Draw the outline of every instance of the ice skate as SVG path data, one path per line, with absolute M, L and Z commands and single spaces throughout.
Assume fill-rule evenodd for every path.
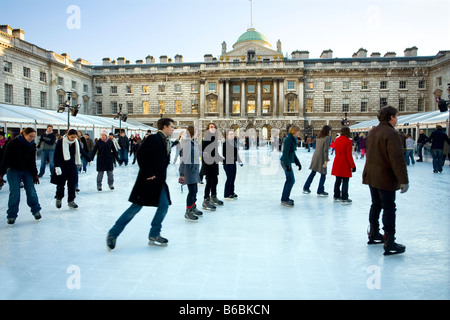
M 110 250 L 114 249 L 116 244 L 116 239 L 118 239 L 113 237 L 108 233 L 107 235 L 106 242 L 108 249 L 109 250 Z
M 281 205 L 287 207 L 291 208 L 294 207 L 294 201 L 290 199 L 286 201 L 281 201 Z
M 192 207 L 193 212 L 196 216 L 201 217 L 203 214 L 203 212 L 197 209 L 197 207 L 195 203 Z
M 393 234 L 385 234 L 384 239 L 384 255 L 392 255 L 396 254 L 403 253 L 405 252 L 406 248 L 404 245 L 396 243 L 394 240 L 395 240 L 395 238 Z
M 62 204 L 61 199 L 56 199 L 56 206 L 59 210 L 61 208 Z
M 7 218 L 7 223 L 11 225 L 15 223 L 16 218 Z
M 223 206 L 224 202 L 223 204 L 223 201 L 219 200 L 217 197 L 217 195 L 213 195 L 212 197 L 211 195 L 211 200 L 210 200 L 214 205 L 219 206 Z
M 68 203 L 69 208 L 75 209 L 78 208 L 78 205 L 73 201 L 69 202 Z
M 317 193 L 317 196 L 320 197 L 328 197 L 329 194 L 326 192 L 320 192 L 322 193 Z
M 198 220 L 198 216 L 195 215 L 193 209 L 194 208 L 188 208 L 190 209 L 186 209 L 185 216 L 185 220 L 191 222 L 197 222 Z
M 366 243 L 371 244 L 379 244 L 384 243 L 384 239 L 383 235 L 380 234 L 379 229 L 377 226 L 369 226 L 369 228 L 368 233 L 367 231 L 369 241 Z
M 37 213 L 33 213 L 34 218 L 37 220 L 41 219 L 42 217 L 40 213 L 41 212 L 35 212 Z
M 303 194 L 309 194 L 312 192 L 308 189 L 303 189 Z
M 149 243 L 147 244 L 157 246 L 164 247 L 168 245 L 168 240 L 160 236 L 155 236 L 157 237 L 149 237 Z
M 203 210 L 211 211 L 215 211 L 216 210 L 216 206 L 212 203 L 209 197 L 205 199 L 204 199 L 202 207 L 203 207 Z
M 350 199 L 341 199 L 341 204 L 345 205 L 349 205 L 352 204 L 352 200 Z

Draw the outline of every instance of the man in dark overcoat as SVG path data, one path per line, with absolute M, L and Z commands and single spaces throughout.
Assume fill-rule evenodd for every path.
M 394 242 L 395 226 L 395 214 L 396 210 L 395 197 L 396 190 L 400 189 L 402 194 L 408 190 L 408 178 L 405 159 L 403 152 L 403 146 L 401 138 L 398 131 L 394 128 L 397 124 L 398 110 L 392 106 L 387 106 L 380 109 L 378 116 L 380 122 L 378 126 L 374 128 L 369 132 L 366 143 L 367 158 L 363 173 L 363 184 L 368 184 L 370 189 L 372 203 L 369 214 L 370 229 L 369 234 L 369 244 L 376 243 L 384 243 L 385 255 L 405 252 L 405 246 Z M 383 215 L 382 219 L 384 232 L 384 237 L 379 234 L 379 216 L 383 208 Z
M 169 138 L 174 131 L 173 120 L 169 118 L 161 118 L 157 123 L 158 133 L 148 136 L 143 142 L 138 150 L 136 155 L 139 167 L 139 171 L 137 179 L 130 195 L 129 200 L 132 204 L 119 218 L 110 230 L 107 236 L 107 247 L 114 250 L 117 238 L 126 226 L 141 209 L 145 206 L 158 207 L 151 223 L 151 228 L 149 234 L 149 245 L 167 246 L 168 240 L 160 236 L 163 220 L 171 203 L 169 189 L 166 183 L 167 169 L 170 159 L 170 143 Z

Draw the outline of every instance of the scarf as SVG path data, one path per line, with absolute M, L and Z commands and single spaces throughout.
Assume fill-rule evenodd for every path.
M 73 143 L 75 143 L 75 164 L 77 165 L 81 165 L 82 164 L 80 154 L 80 150 L 79 143 L 76 143 L 75 142 L 77 142 L 77 139 L 73 140 L 75 141 L 71 141 L 66 137 L 68 136 L 64 135 L 63 140 L 63 156 L 65 161 L 69 161 L 71 157 L 70 154 L 69 148 Z
M 1 140 L 0 141 L 0 147 L 3 147 L 5 144 L 7 140 L 6 138 Z
M 163 139 L 166 145 L 167 156 L 168 155 L 170 154 L 170 143 L 169 138 L 163 131 L 159 130 L 158 132 Z

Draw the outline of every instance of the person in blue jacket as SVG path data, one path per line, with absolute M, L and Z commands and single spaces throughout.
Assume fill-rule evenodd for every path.
M 280 159 L 282 167 L 285 173 L 286 179 L 283 190 L 281 200 L 281 205 L 288 207 L 294 207 L 294 200 L 290 199 L 289 197 L 294 184 L 295 184 L 295 179 L 294 174 L 292 168 L 292 163 L 294 163 L 298 166 L 298 170 L 301 170 L 301 165 L 299 160 L 296 155 L 297 144 L 297 140 L 300 134 L 300 127 L 296 125 L 292 125 L 289 129 L 288 135 L 285 139 L 283 145 L 282 155 Z

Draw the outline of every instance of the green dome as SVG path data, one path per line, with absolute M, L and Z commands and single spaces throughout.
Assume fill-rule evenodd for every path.
M 234 45 L 233 47 L 240 43 L 250 41 L 259 41 L 264 42 L 264 45 L 271 47 L 270 43 L 268 41 L 264 35 L 256 31 L 257 30 L 253 28 L 249 28 L 244 34 L 242 34 Z

